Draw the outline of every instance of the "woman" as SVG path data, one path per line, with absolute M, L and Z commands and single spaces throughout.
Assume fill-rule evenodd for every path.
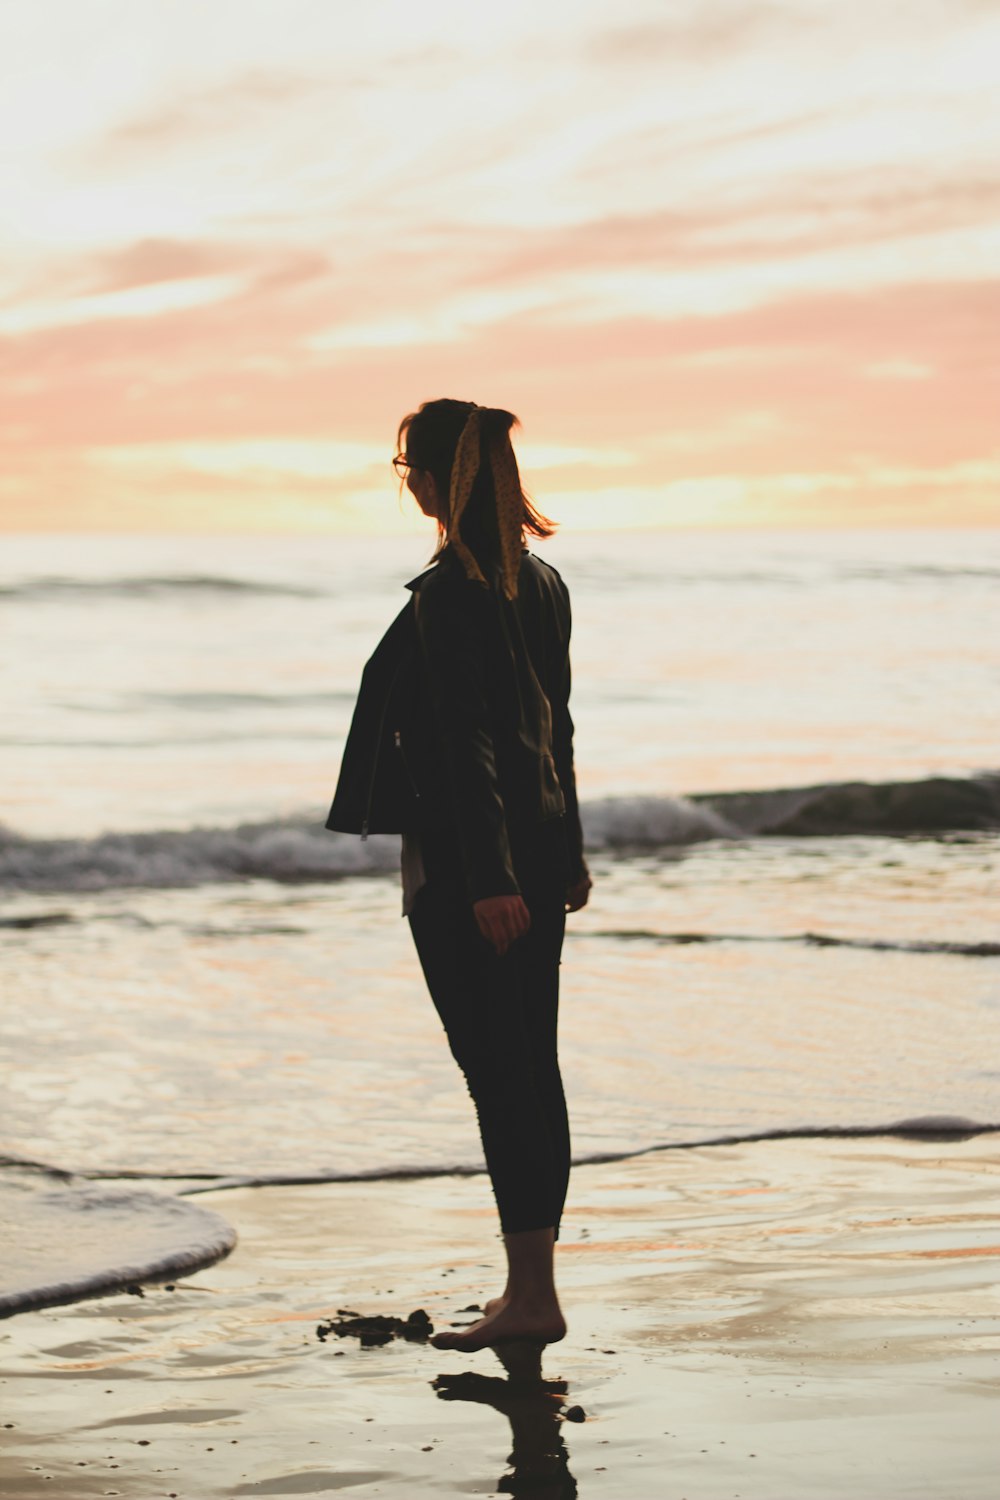
M 429 569 L 408 584 L 412 596 L 366 666 L 327 827 L 348 832 L 402 832 L 403 905 L 428 987 L 476 1107 L 483 1147 L 498 1209 L 508 1261 L 507 1288 L 469 1329 L 434 1336 L 436 1347 L 475 1350 L 511 1339 L 560 1340 L 567 1331 L 554 1284 L 553 1255 L 570 1174 L 569 1128 L 557 1056 L 558 980 L 566 913 L 586 905 L 591 882 L 583 854 L 573 764 L 569 653 L 569 594 L 558 573 L 526 550 L 524 532 L 545 538 L 555 530 L 523 493 L 509 434 L 517 419 L 509 412 L 452 400 L 426 402 L 400 424 L 394 463 L 423 512 L 437 522 L 440 542 Z

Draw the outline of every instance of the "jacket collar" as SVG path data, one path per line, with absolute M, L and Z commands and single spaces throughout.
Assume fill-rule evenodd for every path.
M 454 558 L 454 554 L 447 550 L 428 567 L 404 585 L 408 590 L 415 591 L 419 590 L 430 576 L 438 571 L 439 567 L 446 561 Z M 524 545 L 521 550 L 522 556 L 527 555 L 530 550 Z
M 433 573 L 437 571 L 437 563 L 434 563 L 404 585 L 406 589 L 413 591 L 419 590 L 427 578 Z

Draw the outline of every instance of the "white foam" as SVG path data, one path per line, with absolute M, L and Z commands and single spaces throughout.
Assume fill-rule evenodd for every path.
M 399 835 L 374 835 L 363 841 L 355 835 L 329 833 L 318 819 L 297 818 L 228 828 L 195 828 L 134 833 L 111 833 L 88 839 L 35 840 L 22 838 L 10 830 L 0 830 L 0 887 L 26 890 L 92 891 L 128 887 L 169 888 L 256 878 L 284 882 L 326 880 L 347 876 L 399 870 Z M 712 809 L 678 796 L 613 797 L 585 804 L 581 811 L 586 846 L 593 848 L 680 845 L 716 838 L 741 836 L 740 829 Z
M 0 1317 L 117 1291 L 134 1284 L 190 1273 L 225 1256 L 236 1243 L 236 1232 L 220 1215 L 177 1197 L 140 1190 L 120 1190 L 88 1185 L 54 1184 L 28 1176 L 6 1175 L 0 1183 Z
M 658 846 L 683 845 L 718 838 L 742 837 L 741 830 L 708 806 L 696 803 L 681 796 L 637 796 L 605 798 L 587 803 L 581 813 L 586 843 L 589 848 L 636 846 Z
M 293 819 L 230 827 L 105 834 L 91 839 L 32 840 L 3 829 L 0 839 L 0 887 L 26 890 L 92 891 L 128 887 L 170 888 L 254 878 L 283 882 L 325 880 L 354 875 L 399 870 L 399 835 L 374 835 L 363 841 L 355 835 L 329 833 L 318 819 Z M 610 798 L 585 804 L 581 811 L 586 845 L 592 848 L 686 844 L 714 838 L 740 836 L 739 829 L 710 808 L 677 796 Z
M 94 891 L 125 887 L 169 888 L 254 878 L 290 881 L 320 880 L 399 868 L 399 836 L 373 836 L 367 840 L 326 831 L 320 821 L 287 820 L 225 828 L 208 828 L 108 834 L 89 839 L 29 840 L 7 834 L 0 842 L 0 887 L 30 890 Z

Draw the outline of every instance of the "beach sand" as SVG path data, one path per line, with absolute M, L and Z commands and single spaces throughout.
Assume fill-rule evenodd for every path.
M 833 1500 L 837 1497 L 995 1497 L 1000 1489 L 1000 1142 L 988 1135 L 947 1143 L 888 1138 L 786 1140 L 669 1151 L 574 1170 L 557 1269 L 570 1336 L 545 1352 L 543 1387 L 513 1381 L 490 1350 L 469 1356 L 401 1340 L 363 1349 L 356 1338 L 317 1338 L 317 1325 L 341 1309 L 405 1316 L 424 1307 L 437 1327 L 475 1319 L 461 1310 L 501 1290 L 503 1254 L 486 1177 L 229 1190 L 199 1197 L 237 1226 L 240 1244 L 228 1259 L 178 1284 L 20 1316 L 0 1325 L 0 1494 L 19 1497 L 317 1495 L 344 1491 L 395 1497 L 515 1493 L 659 1500 Z

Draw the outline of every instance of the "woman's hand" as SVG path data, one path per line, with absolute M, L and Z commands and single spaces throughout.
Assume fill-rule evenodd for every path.
M 528 931 L 531 924 L 530 914 L 521 894 L 485 897 L 473 903 L 473 910 L 480 932 L 494 947 L 499 957 L 504 954 L 511 943 Z
M 567 889 L 566 898 L 566 908 L 567 912 L 577 911 L 587 904 L 589 897 L 589 892 L 593 883 L 588 871 L 584 870 L 579 879 Z

